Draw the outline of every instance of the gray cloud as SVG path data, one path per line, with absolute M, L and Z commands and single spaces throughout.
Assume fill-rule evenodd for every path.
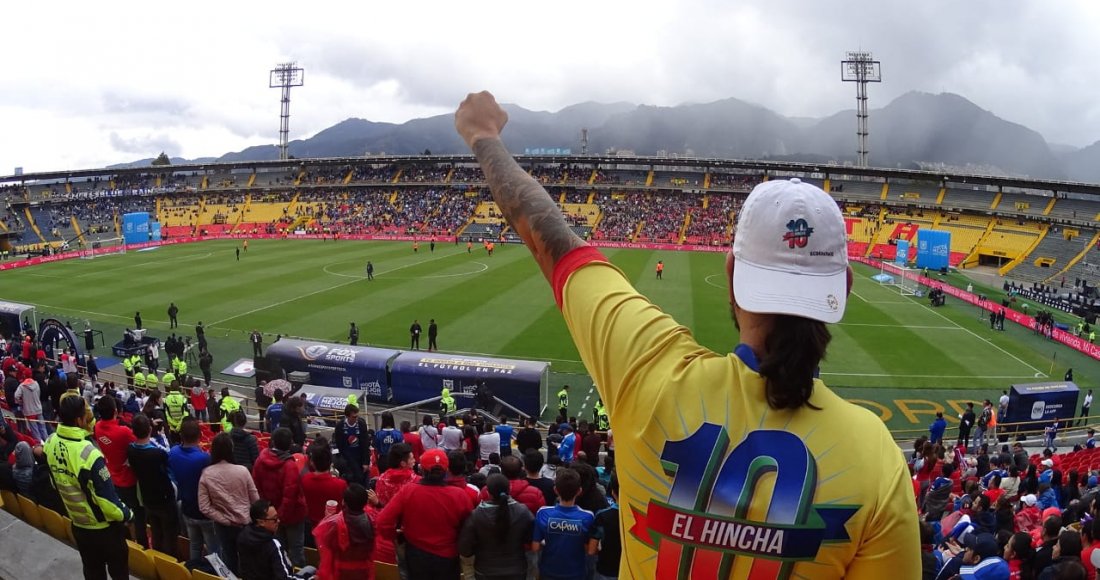
M 112 148 L 121 153 L 153 157 L 157 156 L 160 152 L 164 152 L 170 156 L 178 155 L 182 148 L 176 140 L 166 134 L 148 134 L 132 137 L 124 137 L 112 131 L 109 136 L 109 141 Z

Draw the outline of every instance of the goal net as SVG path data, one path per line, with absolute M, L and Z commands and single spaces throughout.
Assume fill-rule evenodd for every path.
M 916 296 L 918 297 L 922 295 L 919 284 L 917 280 L 921 270 L 911 268 L 899 267 L 895 267 L 888 271 L 883 267 L 879 274 L 873 277 L 880 285 L 894 288 L 901 296 Z
M 80 252 L 81 259 L 94 259 L 98 257 L 115 254 L 122 254 L 126 253 L 126 246 L 123 238 L 104 238 L 106 239 L 94 240 Z

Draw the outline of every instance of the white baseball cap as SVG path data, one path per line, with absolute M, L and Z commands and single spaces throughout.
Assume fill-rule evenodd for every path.
M 737 305 L 749 312 L 793 315 L 829 323 L 839 322 L 844 313 L 847 295 L 847 239 L 845 222 L 835 200 L 820 188 L 795 178 L 788 180 L 771 180 L 757 185 L 746 200 L 739 214 L 733 247 L 734 261 L 733 287 Z

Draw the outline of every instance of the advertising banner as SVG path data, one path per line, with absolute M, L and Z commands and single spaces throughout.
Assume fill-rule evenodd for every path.
M 149 234 L 149 212 L 135 212 L 123 214 L 122 225 L 122 232 L 126 244 L 133 244 L 146 242 L 150 241 Z
M 926 229 L 920 229 L 917 235 L 918 243 L 916 264 L 917 268 L 926 268 L 934 270 L 938 270 L 949 267 L 950 247 L 951 236 L 950 232 Z
M 896 245 L 895 263 L 902 267 L 906 267 L 908 263 L 909 246 L 909 242 L 905 240 L 897 240 Z
M 369 401 L 379 403 L 390 402 L 390 386 L 387 376 L 387 364 L 401 352 L 397 350 L 283 338 L 266 348 L 265 356 L 285 372 L 304 371 L 310 374 L 309 384 L 325 387 L 342 388 L 366 393 Z
M 484 381 L 495 396 L 528 414 L 538 416 L 541 412 L 540 391 L 548 373 L 549 363 L 543 362 L 418 352 L 404 352 L 392 362 L 391 373 L 395 402 L 402 404 L 415 402 L 439 396 L 444 387 L 455 393 L 473 393 L 479 381 Z M 460 397 L 455 400 L 459 407 L 469 407 L 475 402 L 472 398 Z

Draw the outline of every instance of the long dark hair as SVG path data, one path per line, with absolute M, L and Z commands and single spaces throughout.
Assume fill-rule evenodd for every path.
M 789 315 L 776 315 L 770 332 L 765 340 L 765 355 L 759 362 L 760 374 L 766 379 L 766 396 L 769 406 L 775 409 L 798 409 L 805 405 L 817 409 L 808 402 L 813 390 L 814 376 L 820 362 L 824 359 L 831 336 L 824 322 Z
M 494 527 L 499 541 L 504 542 L 509 535 L 511 518 L 509 506 L 509 500 L 510 482 L 505 476 L 499 473 L 494 473 L 487 478 L 486 487 L 490 499 L 497 508 Z
M 227 432 L 222 432 L 215 436 L 211 443 L 210 456 L 210 464 L 213 465 L 223 461 L 229 463 L 233 463 L 233 442 L 231 437 Z

